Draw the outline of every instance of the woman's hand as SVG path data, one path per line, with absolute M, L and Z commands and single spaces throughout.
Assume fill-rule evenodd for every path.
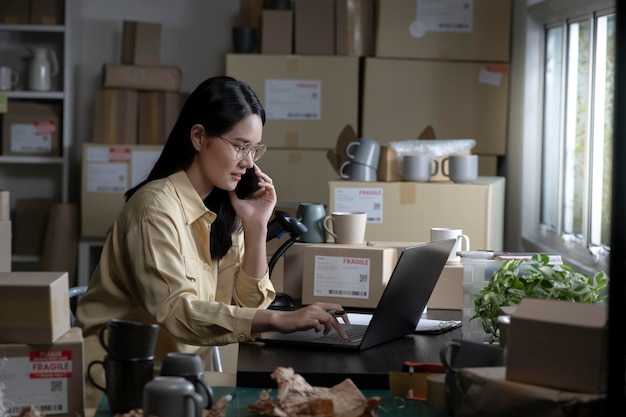
M 267 331 L 278 331 L 282 333 L 292 333 L 298 331 L 313 329 L 317 332 L 322 331 L 325 336 L 334 328 L 343 339 L 348 338 L 342 326 L 337 317 L 331 312 L 336 311 L 343 311 L 342 305 L 334 303 L 326 303 L 318 302 L 298 309 L 290 311 L 266 310 L 261 309 L 256 312 L 253 319 L 252 330 L 252 334 L 257 334 Z M 349 324 L 348 318 L 346 314 L 339 316 L 344 323 Z

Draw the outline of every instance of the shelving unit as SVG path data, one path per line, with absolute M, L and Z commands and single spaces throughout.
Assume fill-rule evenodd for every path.
M 0 24 L 0 65 L 10 66 L 18 71 L 20 78 L 19 83 L 13 91 L 0 92 L 7 99 L 8 107 L 14 102 L 23 102 L 58 105 L 60 109 L 59 126 L 59 156 L 26 156 L 0 155 L 0 189 L 10 191 L 12 217 L 16 200 L 26 198 L 49 198 L 59 202 L 68 202 L 69 198 L 70 147 L 72 143 L 72 121 L 73 117 L 72 86 L 71 36 L 70 31 L 72 0 L 65 0 L 63 24 L 53 25 L 25 24 Z M 28 68 L 32 55 L 28 50 L 33 47 L 42 47 L 51 49 L 57 54 L 59 71 L 57 75 L 52 78 L 50 91 L 42 92 L 28 90 Z M 26 264 L 30 267 L 35 267 L 40 261 L 39 256 L 25 255 L 12 255 L 12 262 L 17 270 L 21 269 L 19 264 Z

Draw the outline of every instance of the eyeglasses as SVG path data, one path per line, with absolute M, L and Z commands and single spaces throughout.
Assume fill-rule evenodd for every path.
M 258 161 L 265 152 L 266 150 L 266 144 L 259 144 L 252 147 L 249 143 L 244 145 L 234 143 L 230 140 L 222 136 L 216 135 L 215 137 L 219 138 L 227 142 L 233 146 L 236 151 L 236 159 L 240 160 L 250 155 L 251 155 L 253 161 Z

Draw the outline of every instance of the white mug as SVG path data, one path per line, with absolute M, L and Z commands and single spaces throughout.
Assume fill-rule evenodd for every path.
M 363 212 L 333 212 L 330 216 L 326 216 L 323 222 L 323 226 L 327 233 L 333 237 L 336 243 L 343 244 L 361 244 L 365 242 L 365 233 L 367 221 L 367 213 Z
M 470 251 L 470 240 L 468 236 L 463 233 L 462 229 L 458 228 L 441 228 L 437 227 L 430 229 L 430 241 L 437 241 L 449 239 L 456 239 L 456 243 L 452 250 L 450 255 L 448 258 L 448 262 L 460 262 L 461 258 L 456 253 L 460 251 Z
M 11 67 L 3 66 L 0 69 L 0 91 L 9 91 L 13 89 L 19 82 L 19 73 Z

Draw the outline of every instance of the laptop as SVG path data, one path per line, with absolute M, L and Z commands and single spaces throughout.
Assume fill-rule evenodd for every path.
M 406 247 L 402 251 L 368 325 L 360 324 L 343 325 L 349 339 L 342 339 L 334 329 L 326 336 L 321 332 L 317 333 L 314 329 L 286 334 L 278 332 L 266 332 L 256 339 L 269 344 L 288 344 L 304 346 L 314 346 L 356 350 L 362 350 L 388 342 L 414 332 L 441 273 L 456 242 L 455 238 Z

